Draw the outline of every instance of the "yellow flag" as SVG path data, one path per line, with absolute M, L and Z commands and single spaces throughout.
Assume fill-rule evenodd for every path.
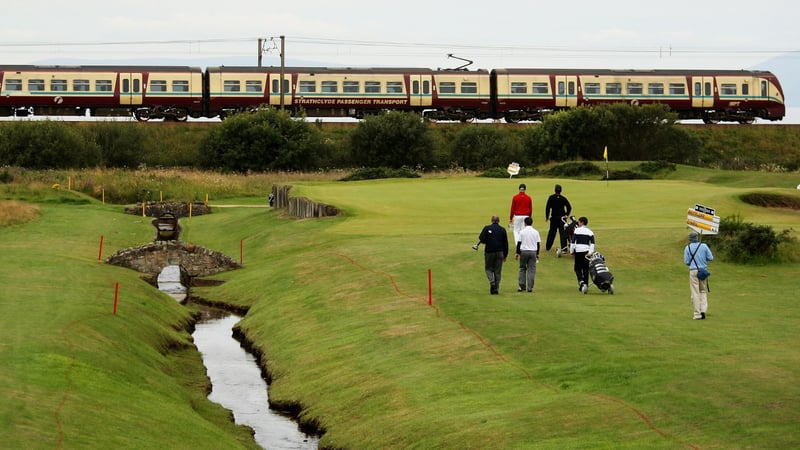
M 607 146 L 605 146 L 604 151 L 603 157 L 607 162 L 608 158 L 607 151 Z

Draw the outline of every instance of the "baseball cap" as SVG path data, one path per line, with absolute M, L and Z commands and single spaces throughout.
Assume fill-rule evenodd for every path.
M 526 190 L 526 186 L 524 183 L 519 185 L 519 190 Z
M 562 190 L 562 188 L 560 184 L 556 184 L 554 189 L 556 193 L 560 193 Z
M 691 231 L 690 233 L 689 231 L 688 237 L 689 241 L 697 241 L 699 236 L 697 232 Z

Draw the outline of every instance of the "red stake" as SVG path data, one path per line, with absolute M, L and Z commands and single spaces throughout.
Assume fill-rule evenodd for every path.
M 100 241 L 98 257 L 98 261 L 101 261 L 102 257 L 102 253 L 103 243 L 104 236 L 102 234 L 100 237 Z
M 431 269 L 428 269 L 427 274 L 428 272 L 428 288 L 429 306 L 433 305 L 432 304 L 432 282 Z
M 119 288 L 119 282 L 116 282 L 115 286 L 114 305 L 113 310 L 113 314 L 116 315 L 117 311 L 118 298 Z
M 243 240 L 240 240 L 240 264 L 243 265 Z

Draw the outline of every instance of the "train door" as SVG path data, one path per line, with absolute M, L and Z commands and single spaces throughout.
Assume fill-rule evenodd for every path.
M 713 88 L 714 78 L 709 76 L 697 76 L 692 78 L 692 108 L 712 108 L 714 104 L 714 93 Z
M 428 74 L 412 74 L 410 77 L 410 92 L 409 99 L 411 107 L 428 107 L 432 105 L 432 75 Z
M 119 73 L 120 91 L 120 105 L 141 105 L 143 98 L 143 85 L 142 81 L 143 77 L 142 73 Z
M 554 77 L 556 82 L 555 99 L 555 106 L 563 108 L 569 107 L 569 108 L 577 106 L 577 76 L 565 75 L 558 75 Z
M 290 88 L 291 80 L 291 73 L 284 73 L 283 78 L 283 95 L 282 97 L 280 88 L 281 82 L 281 77 L 280 73 L 270 73 L 269 78 L 270 87 L 269 88 L 269 104 L 272 106 L 283 107 L 291 105 L 292 99 Z

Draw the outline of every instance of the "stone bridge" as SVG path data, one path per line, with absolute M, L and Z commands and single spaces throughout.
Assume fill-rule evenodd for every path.
M 110 264 L 129 268 L 150 275 L 154 280 L 165 267 L 175 265 L 181 267 L 181 272 L 191 278 L 204 276 L 235 269 L 241 268 L 241 265 L 224 254 L 189 243 L 173 240 L 157 241 L 137 247 L 128 248 L 118 251 L 109 257 L 106 262 Z

